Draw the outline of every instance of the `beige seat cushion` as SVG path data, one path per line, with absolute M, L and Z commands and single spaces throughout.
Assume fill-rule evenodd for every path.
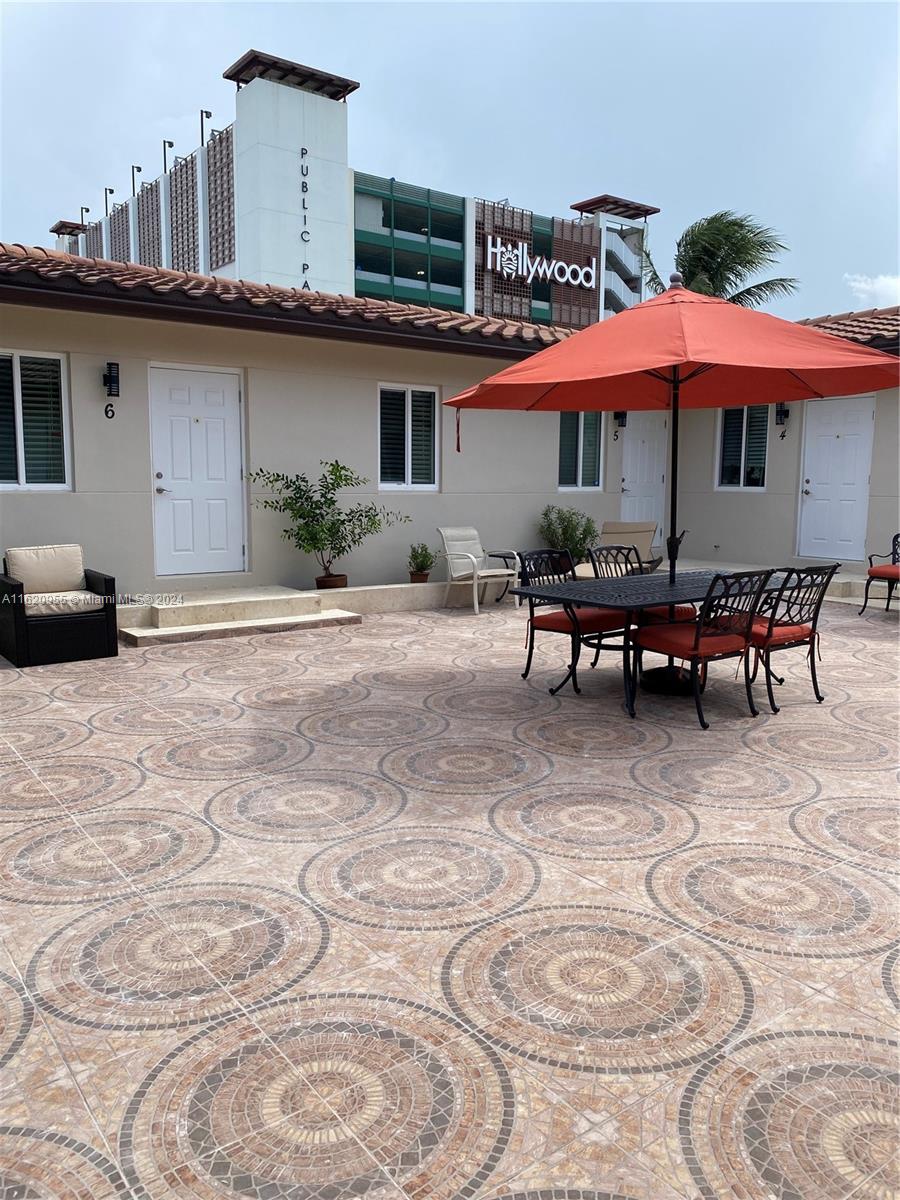
M 82 549 L 80 545 L 61 545 L 11 548 L 6 551 L 7 569 L 9 576 L 21 582 L 26 594 L 37 593 L 84 591 L 85 583 Z
M 27 593 L 25 597 L 25 611 L 27 616 L 71 615 L 79 613 L 101 610 L 104 605 L 104 597 L 89 591 L 76 589 L 56 592 Z
M 478 569 L 477 574 L 479 580 L 502 579 L 516 577 L 517 571 L 512 568 L 507 569 L 499 568 L 488 568 L 486 569 Z M 473 576 L 471 567 L 465 575 L 454 575 L 452 582 L 472 582 Z

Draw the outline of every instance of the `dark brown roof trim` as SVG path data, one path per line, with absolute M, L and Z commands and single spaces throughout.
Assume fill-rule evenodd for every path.
M 600 212 L 629 219 L 637 219 L 644 218 L 661 212 L 659 208 L 607 194 L 603 194 L 593 198 L 572 204 L 570 207 L 575 211 L 588 215 Z
M 358 82 L 259 51 L 251 49 L 243 55 L 223 73 L 223 78 L 233 81 L 240 87 L 256 78 L 261 78 L 320 95 L 336 101 L 346 100 L 347 96 L 360 87 Z

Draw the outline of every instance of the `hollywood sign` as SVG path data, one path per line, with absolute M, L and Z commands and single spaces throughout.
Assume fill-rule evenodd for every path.
M 485 249 L 485 265 L 487 270 L 496 272 L 509 279 L 518 277 L 523 278 L 530 284 L 536 279 L 549 281 L 581 287 L 591 290 L 596 288 L 597 260 L 593 257 L 589 266 L 567 263 L 561 260 L 548 259 L 544 256 L 532 257 L 526 242 L 504 243 L 500 238 L 487 234 Z

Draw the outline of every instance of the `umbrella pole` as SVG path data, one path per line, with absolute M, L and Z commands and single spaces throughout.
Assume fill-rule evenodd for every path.
M 667 541 L 667 548 L 669 568 L 669 583 L 674 586 L 679 545 L 677 534 L 677 499 L 678 477 L 679 425 L 679 405 L 680 379 L 678 366 L 674 366 L 671 387 L 671 449 L 670 472 L 669 535 Z

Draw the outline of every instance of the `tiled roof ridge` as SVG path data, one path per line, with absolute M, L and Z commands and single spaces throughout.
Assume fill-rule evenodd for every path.
M 570 328 L 505 318 L 482 316 L 402 302 L 323 292 L 134 263 L 72 254 L 64 251 L 15 243 L 0 242 L 0 274 L 26 269 L 48 278 L 71 276 L 87 286 L 106 281 L 127 292 L 144 285 L 157 294 L 180 292 L 187 296 L 211 296 L 226 306 L 239 299 L 259 308 L 271 306 L 286 311 L 301 308 L 314 315 L 330 315 L 342 319 L 360 319 L 367 322 L 383 320 L 391 325 L 434 330 L 444 333 L 456 332 L 463 337 L 477 336 L 531 345 L 549 345 L 562 340 L 572 332 Z
M 876 317 L 897 317 L 900 321 L 900 305 L 893 305 L 884 307 L 861 310 L 853 310 L 835 314 L 826 314 L 819 316 L 800 319 L 796 323 L 805 325 L 829 322 L 836 322 L 848 320 L 858 320 Z

